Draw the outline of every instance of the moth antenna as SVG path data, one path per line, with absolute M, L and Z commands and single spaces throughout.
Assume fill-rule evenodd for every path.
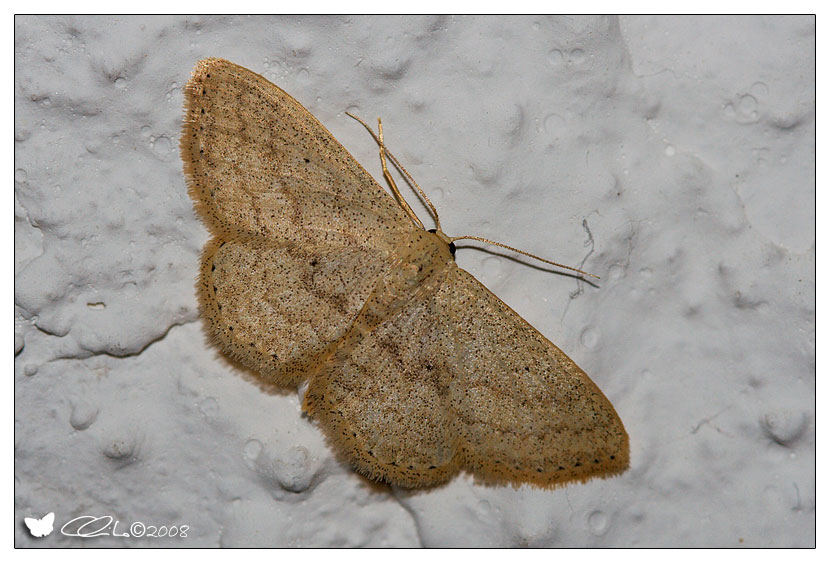
M 600 279 L 599 276 L 585 272 L 576 268 L 557 263 L 519 249 L 504 244 L 480 237 L 474 236 L 460 236 L 450 238 L 451 242 L 468 239 L 486 243 L 501 247 L 520 254 L 533 258 L 537 260 L 554 266 L 560 268 L 572 271 L 598 279 Z
M 382 119 L 378 118 L 378 133 L 376 134 L 372 128 L 360 118 L 348 112 L 344 113 L 362 124 L 372 136 L 379 146 L 380 155 L 384 176 L 391 186 L 398 200 L 406 212 L 417 226 L 425 230 L 425 227 L 403 197 L 390 174 L 386 164 L 386 155 L 416 189 L 429 208 L 436 222 L 436 230 L 443 234 L 436 208 L 414 179 L 397 159 L 386 147 L 383 141 Z M 524 255 L 553 266 L 595 278 L 600 280 L 600 277 L 576 268 L 557 263 L 519 249 L 494 241 L 480 237 L 464 236 L 448 238 L 449 242 L 460 240 L 474 240 L 497 246 Z
M 424 225 L 417 217 L 400 192 L 391 176 L 386 165 L 386 155 L 416 189 L 422 199 L 428 206 L 435 221 L 437 230 L 441 231 L 440 221 L 437 210 L 426 194 L 420 187 L 411 175 L 391 152 L 386 147 L 383 141 L 383 133 L 381 119 L 378 118 L 379 135 L 377 134 L 360 118 L 348 112 L 344 112 L 350 117 L 362 124 L 370 133 L 379 146 L 384 176 L 390 184 L 395 194 L 410 217 L 420 228 L 425 229 Z

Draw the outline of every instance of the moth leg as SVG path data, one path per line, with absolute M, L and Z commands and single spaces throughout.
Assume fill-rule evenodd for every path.
M 417 226 L 425 230 L 425 227 L 406 201 L 401 193 L 388 169 L 386 157 L 387 150 L 383 140 L 383 129 L 380 116 L 378 119 L 378 136 L 379 152 L 382 166 L 383 174 L 393 191 L 396 197 L 406 212 Z

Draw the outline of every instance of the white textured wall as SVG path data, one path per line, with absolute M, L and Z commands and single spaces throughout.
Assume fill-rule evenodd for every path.
M 15 545 L 375 546 L 812 546 L 815 542 L 815 23 L 813 18 L 701 18 L 163 17 L 131 18 L 16 17 L 15 26 Z M 260 72 L 304 103 L 378 179 L 377 146 L 343 111 L 384 118 L 386 141 L 436 203 L 448 234 L 478 234 L 601 274 L 599 288 L 478 250 L 460 250 L 458 261 L 578 362 L 614 403 L 631 436 L 632 468 L 621 477 L 551 491 L 481 487 L 464 475 L 442 488 L 412 494 L 369 484 L 335 460 L 316 426 L 301 415 L 295 391 L 275 391 L 222 361 L 204 340 L 193 291 L 199 253 L 208 235 L 190 207 L 177 149 L 184 83 L 198 58 L 220 56 Z M 79 515 L 112 515 L 122 533 L 130 523 L 190 526 L 187 539 L 64 538 L 57 528 Z M 22 518 L 56 512 L 56 532 L 37 542 L 27 535 Z

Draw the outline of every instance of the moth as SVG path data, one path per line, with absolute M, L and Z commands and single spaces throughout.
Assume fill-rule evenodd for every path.
M 198 62 L 185 89 L 185 120 L 180 146 L 189 192 L 212 237 L 203 250 L 196 292 L 211 340 L 225 353 L 280 386 L 307 386 L 301 406 L 319 425 L 338 454 L 368 478 L 407 488 L 435 486 L 464 470 L 486 483 L 531 484 L 542 488 L 618 474 L 629 466 L 628 436 L 617 413 L 601 391 L 572 360 L 455 262 L 453 240 L 439 228 L 428 232 L 395 187 L 393 198 L 299 102 L 258 74 L 222 59 L 211 58 Z M 380 151 L 388 181 L 381 128 Z

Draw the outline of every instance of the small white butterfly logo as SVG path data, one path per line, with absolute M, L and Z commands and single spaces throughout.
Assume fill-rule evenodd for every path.
M 29 530 L 31 535 L 35 537 L 44 537 L 49 535 L 53 530 L 53 525 L 55 517 L 54 512 L 51 512 L 40 519 L 32 518 L 24 518 L 24 521 Z

